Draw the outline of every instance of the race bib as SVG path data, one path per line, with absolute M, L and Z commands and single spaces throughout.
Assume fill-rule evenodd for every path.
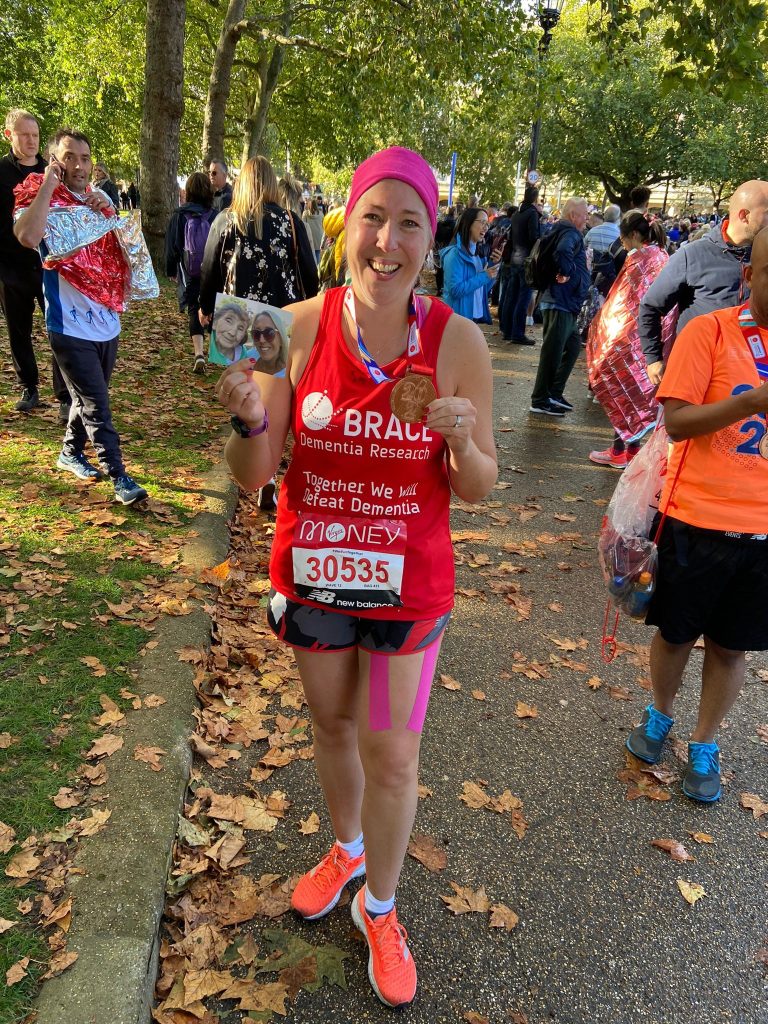
M 292 550 L 295 594 L 308 600 L 341 610 L 353 612 L 383 606 L 402 606 L 401 591 L 407 533 L 405 521 L 384 519 L 356 519 L 308 513 L 301 515 L 295 527 Z

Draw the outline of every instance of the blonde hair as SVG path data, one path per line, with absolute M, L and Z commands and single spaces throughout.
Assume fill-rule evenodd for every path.
M 278 184 L 278 190 L 280 199 L 280 203 L 285 209 L 300 214 L 300 202 L 303 192 L 303 188 L 301 182 L 288 172 L 287 174 L 279 179 Z
M 18 121 L 26 119 L 33 120 L 39 127 L 39 123 L 36 116 L 26 110 L 19 108 L 12 108 L 7 114 L 5 120 L 5 127 L 6 131 L 11 132 L 14 130 Z
M 246 161 L 241 170 L 233 189 L 233 196 L 229 212 L 238 230 L 243 234 L 247 233 L 250 220 L 254 224 L 256 236 L 260 237 L 262 232 L 264 207 L 267 203 L 279 204 L 279 198 L 277 180 L 270 162 L 263 156 L 257 156 Z

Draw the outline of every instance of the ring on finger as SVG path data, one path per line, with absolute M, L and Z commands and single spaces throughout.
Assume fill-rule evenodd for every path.
M 457 413 L 454 427 L 456 428 L 460 427 L 462 422 L 462 416 L 458 414 Z

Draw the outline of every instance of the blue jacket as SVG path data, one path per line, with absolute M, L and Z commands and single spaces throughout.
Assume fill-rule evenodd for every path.
M 743 276 L 744 267 L 751 259 L 751 245 L 736 246 L 724 237 L 722 225 L 716 225 L 705 236 L 678 249 L 665 265 L 646 293 L 641 303 L 638 315 L 639 336 L 647 362 L 651 363 L 662 359 L 662 319 L 677 304 L 679 312 L 676 334 L 694 317 L 739 304 L 747 298 L 747 290 Z
M 482 289 L 482 322 L 491 324 L 492 320 L 489 309 L 488 294 L 494 282 L 484 271 L 477 272 L 473 259 L 457 238 L 453 244 L 441 250 L 440 255 L 444 272 L 443 299 L 455 312 L 470 319 L 474 319 L 474 294 L 478 289 Z M 486 265 L 487 261 L 482 258 L 482 264 Z
M 550 230 L 559 234 L 554 255 L 554 261 L 560 274 L 569 280 L 562 284 L 554 282 L 544 291 L 539 300 L 542 308 L 551 307 L 571 313 L 578 313 L 586 297 L 591 281 L 590 274 L 587 268 L 586 251 L 582 234 L 573 224 L 566 220 L 560 220 Z

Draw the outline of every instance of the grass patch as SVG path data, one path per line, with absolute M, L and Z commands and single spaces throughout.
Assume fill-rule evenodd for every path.
M 50 406 L 25 417 L 12 409 L 18 394 L 10 364 L 0 380 L 0 673 L 0 734 L 10 734 L 10 744 L 0 748 L 0 819 L 17 833 L 17 846 L 0 857 L 0 917 L 20 923 L 0 936 L 0 1024 L 21 1021 L 25 1016 L 50 953 L 43 934 L 18 910 L 18 902 L 41 891 L 39 882 L 17 888 L 2 872 L 26 838 L 45 834 L 88 809 L 58 810 L 51 800 L 61 786 L 70 785 L 86 751 L 100 731 L 93 723 L 102 693 L 124 706 L 119 690 L 130 685 L 140 650 L 151 636 L 139 621 L 113 612 L 109 606 L 135 605 L 137 611 L 176 572 L 177 552 L 202 501 L 200 473 L 209 468 L 211 455 L 221 450 L 220 429 L 225 416 L 213 399 L 214 377 L 194 377 L 185 317 L 178 315 L 174 290 L 166 287 L 157 303 L 136 303 L 123 319 L 120 353 L 111 388 L 112 408 L 128 471 L 148 489 L 152 500 L 148 512 L 113 505 L 110 483 L 85 486 L 54 468 L 64 429 L 56 424 L 57 408 L 50 395 L 50 356 L 41 317 L 35 316 L 35 345 L 41 372 L 41 394 Z M 29 957 L 28 977 L 9 989 L 4 985 L 6 969 L 24 957 Z M 96 656 L 107 671 L 100 677 L 79 659 Z M 4 325 L 0 325 L 0 349 L 8 351 Z

